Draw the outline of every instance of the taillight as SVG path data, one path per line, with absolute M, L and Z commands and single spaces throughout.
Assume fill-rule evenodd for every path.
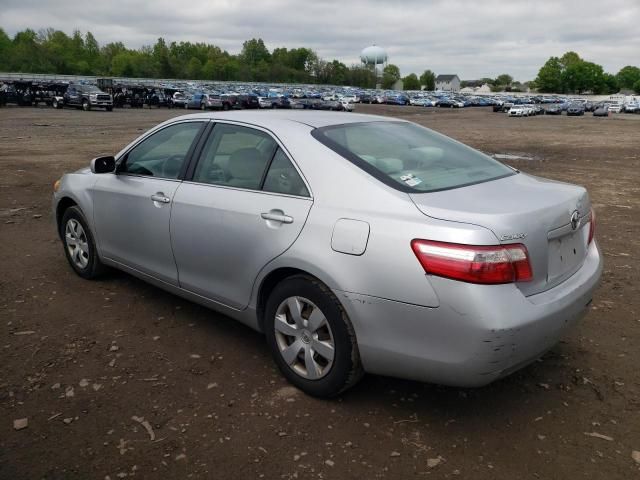
M 466 282 L 482 284 L 499 284 L 528 281 L 532 280 L 533 276 L 527 249 L 523 244 L 516 244 L 489 246 L 478 246 L 457 244 L 418 239 L 414 239 L 410 245 L 426 273 Z
M 595 232 L 596 221 L 595 212 L 592 207 L 591 211 L 588 240 L 588 245 L 590 245 L 594 238 Z

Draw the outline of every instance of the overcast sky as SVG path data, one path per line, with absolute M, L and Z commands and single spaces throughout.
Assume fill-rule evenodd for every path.
M 358 62 L 361 49 L 374 43 L 387 49 L 390 62 L 399 66 L 403 76 L 412 72 L 419 74 L 427 68 L 437 73 L 456 73 L 463 79 L 473 79 L 507 73 L 522 81 L 534 79 L 541 65 L 551 56 L 559 56 L 570 49 L 614 74 L 625 65 L 640 65 L 640 0 L 406 0 L 402 1 L 386 0 L 191 0 L 184 2 L 173 0 L 104 0 L 100 1 L 56 0 L 0 0 L 0 25 L 11 37 L 19 30 L 52 27 L 70 33 L 75 29 L 92 32 L 101 45 L 113 41 L 123 41 L 129 48 L 153 44 L 160 35 L 168 41 L 202 41 L 214 44 L 232 53 L 239 53 L 243 40 L 261 37 L 270 50 L 276 47 L 310 47 L 327 60 L 336 58 L 349 65 Z

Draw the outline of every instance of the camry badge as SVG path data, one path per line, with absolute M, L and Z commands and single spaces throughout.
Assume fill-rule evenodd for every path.
M 512 240 L 523 239 L 526 237 L 526 233 L 516 233 L 514 234 L 505 234 L 500 237 L 501 242 L 502 241 L 507 241 Z

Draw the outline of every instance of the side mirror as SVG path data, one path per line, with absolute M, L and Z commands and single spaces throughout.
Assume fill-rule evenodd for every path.
M 115 171 L 115 158 L 112 156 L 105 156 L 92 159 L 90 166 L 92 173 L 97 174 L 110 173 Z

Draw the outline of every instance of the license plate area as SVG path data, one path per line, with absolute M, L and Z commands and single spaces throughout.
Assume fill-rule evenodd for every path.
M 560 237 L 549 240 L 548 271 L 548 282 L 555 283 L 571 275 L 581 266 L 586 255 L 586 240 L 581 229 Z

